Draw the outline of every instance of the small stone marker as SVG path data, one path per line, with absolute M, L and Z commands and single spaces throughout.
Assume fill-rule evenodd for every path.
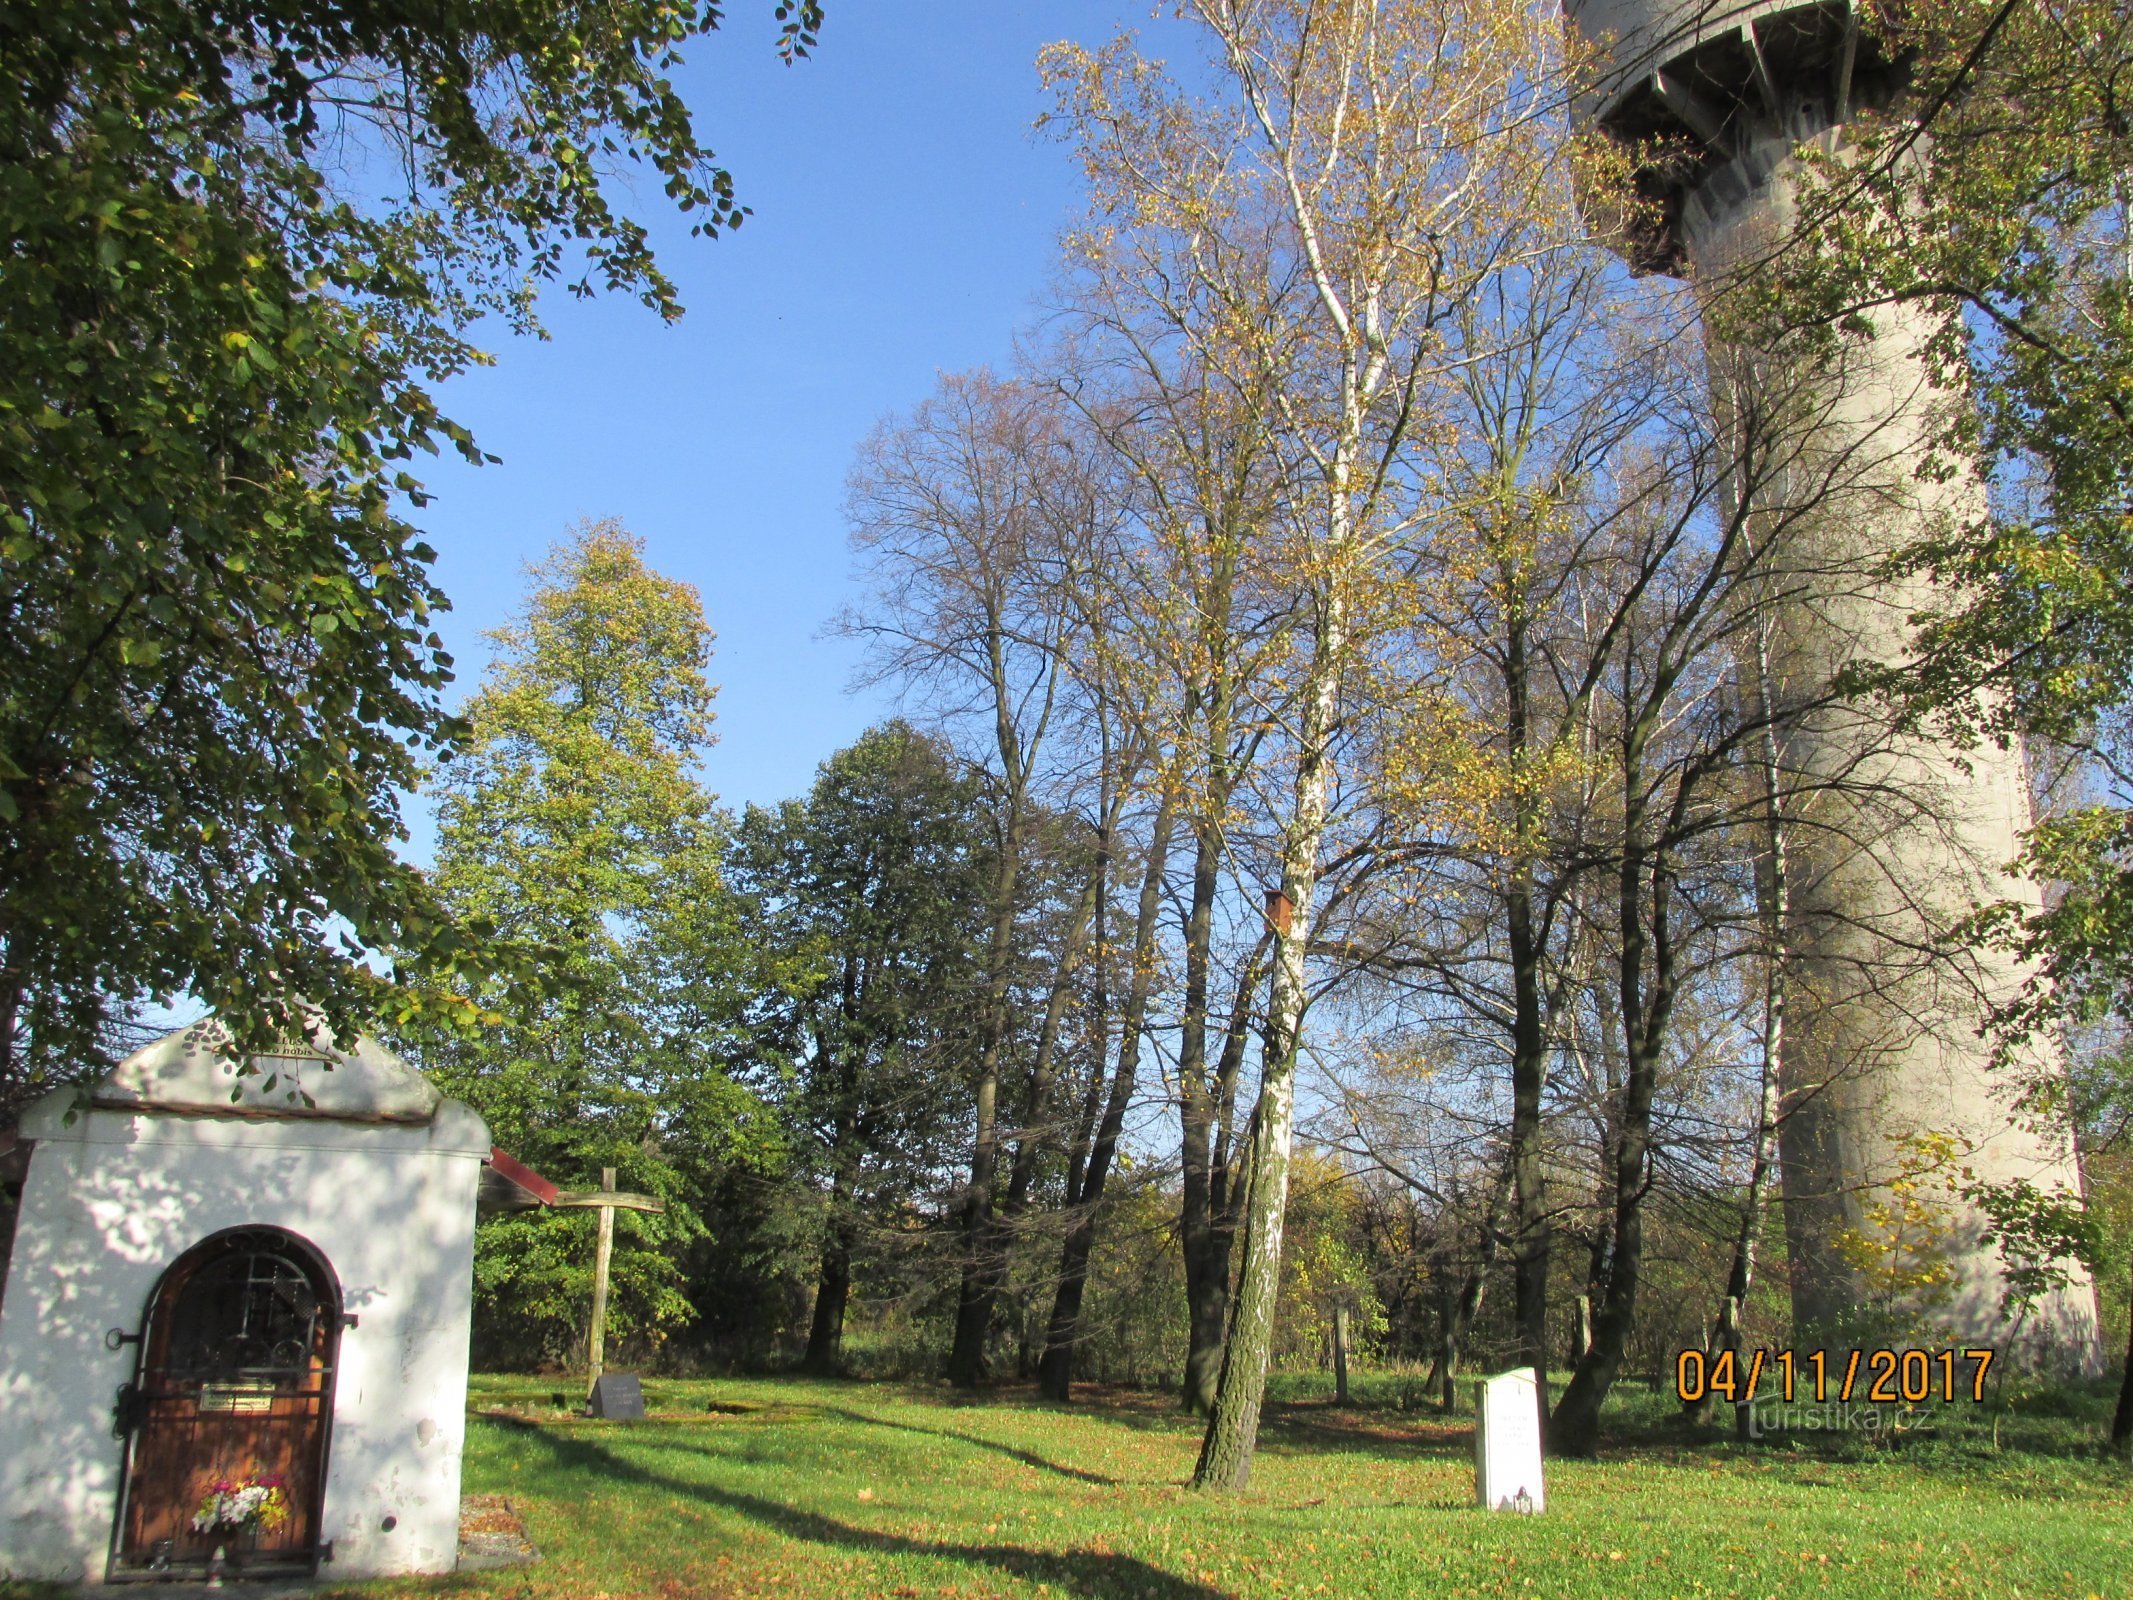
M 614 1420 L 641 1420 L 646 1416 L 639 1377 L 633 1374 L 604 1374 L 595 1381 L 591 1393 L 589 1411 L 592 1416 Z
M 1544 1509 L 1538 1381 L 1534 1368 L 1524 1367 L 1500 1374 L 1476 1384 L 1476 1455 L 1478 1504 L 1485 1509 L 1539 1513 Z

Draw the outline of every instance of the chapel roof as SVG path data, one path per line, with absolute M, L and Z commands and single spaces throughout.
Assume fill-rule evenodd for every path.
M 88 1090 L 88 1106 L 107 1111 L 233 1118 L 249 1121 L 302 1120 L 429 1126 L 433 1142 L 442 1136 L 455 1148 L 485 1154 L 477 1204 L 483 1214 L 549 1207 L 561 1194 L 555 1184 L 490 1143 L 485 1124 L 469 1108 L 442 1095 L 422 1074 L 373 1038 L 361 1036 L 348 1048 L 339 1047 L 323 1024 L 314 1024 L 308 1036 L 269 1051 L 246 1053 L 230 1050 L 228 1031 L 211 1017 L 160 1038 L 130 1055 Z M 34 1105 L 24 1118 L 24 1135 L 57 1136 L 81 1105 L 78 1090 L 60 1089 Z M 26 1157 L 34 1138 L 22 1137 L 14 1153 Z M 8 1153 L 0 1143 L 0 1171 Z
M 256 1118 L 310 1118 L 419 1125 L 433 1121 L 445 1097 L 425 1077 L 375 1040 L 365 1035 L 343 1050 L 322 1022 L 312 1024 L 309 1035 L 271 1050 L 246 1054 L 228 1049 L 229 1032 L 212 1017 L 165 1036 L 131 1054 L 90 1090 L 94 1107 Z

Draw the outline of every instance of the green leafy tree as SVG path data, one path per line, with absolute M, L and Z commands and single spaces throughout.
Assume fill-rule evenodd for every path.
M 1385 1309 L 1372 1282 L 1363 1219 L 1366 1198 L 1351 1174 L 1320 1152 L 1300 1148 L 1285 1220 L 1286 1231 L 1273 1357 L 1276 1365 L 1294 1371 L 1331 1363 L 1338 1315 L 1345 1313 L 1350 1349 L 1382 1343 L 1387 1327 Z
M 900 721 L 867 732 L 824 764 L 807 799 L 748 811 L 738 832 L 732 867 L 735 888 L 748 897 L 750 926 L 782 971 L 758 993 L 752 1013 L 766 1090 L 778 1104 L 795 1162 L 820 1197 L 819 1271 L 805 1359 L 811 1371 L 839 1370 L 854 1264 L 871 1230 L 893 1226 L 927 1190 L 941 1187 L 966 1134 L 962 1083 L 983 976 L 989 831 L 976 785 L 939 746 Z
M 422 996 L 350 957 L 389 948 L 403 977 L 452 978 L 484 931 L 453 920 L 391 847 L 402 834 L 397 796 L 454 735 L 437 697 L 449 675 L 428 551 L 398 508 L 422 497 L 404 462 L 446 444 L 478 454 L 425 388 L 480 358 L 467 333 L 484 312 L 530 328 L 539 286 L 572 271 L 574 290 L 620 289 L 671 319 L 681 308 L 638 223 L 614 205 L 614 189 L 636 162 L 709 234 L 744 214 L 667 75 L 685 43 L 719 25 L 718 8 L 660 0 L 351 5 L 338 0 L 68 0 L 0 15 L 0 397 L 0 1102 L 100 1049 L 112 1014 L 140 996 L 190 993 L 262 1039 L 288 1026 L 292 997 L 308 996 L 343 1034 L 380 1010 L 404 1013 Z M 814 0 L 777 4 L 787 54 L 804 53 L 821 18 Z
M 725 1072 L 740 1009 L 742 931 L 720 875 L 720 819 L 693 771 L 712 739 L 712 687 L 704 673 L 712 636 L 694 590 L 646 568 L 640 542 L 611 521 L 583 525 L 537 568 L 521 620 L 495 634 L 497 658 L 467 710 L 467 749 L 443 773 L 435 889 L 455 915 L 481 919 L 532 960 L 544 1000 L 514 990 L 471 988 L 465 998 L 493 1019 L 474 1036 L 432 1038 L 421 1057 L 443 1087 L 471 1102 L 513 1153 L 565 1187 L 589 1187 L 612 1165 L 623 1187 L 663 1197 L 667 1213 L 619 1218 L 611 1312 L 617 1336 L 650 1336 L 689 1317 L 679 1255 L 704 1232 L 700 1202 L 722 1165 L 774 1162 L 777 1139 L 757 1100 Z M 496 1354 L 555 1357 L 572 1350 L 590 1297 L 591 1213 L 510 1216 L 483 1226 L 476 1279 Z

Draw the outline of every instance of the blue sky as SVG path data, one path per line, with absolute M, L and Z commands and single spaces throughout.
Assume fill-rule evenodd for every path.
M 840 506 L 853 449 L 881 415 L 921 398 L 940 371 L 1007 362 L 1015 329 L 1031 320 L 1054 261 L 1057 233 L 1079 204 L 1070 153 L 1030 127 L 1045 105 L 1033 61 L 1041 45 L 1062 37 L 1097 44 L 1125 25 L 1158 39 L 1176 35 L 1135 3 L 997 0 L 833 0 L 816 55 L 788 70 L 773 53 L 769 0 L 733 0 L 723 34 L 695 42 L 678 83 L 754 216 L 719 241 L 692 240 L 650 183 L 637 206 L 690 310 L 672 327 L 630 300 L 548 297 L 549 343 L 491 338 L 498 364 L 447 385 L 442 402 L 503 463 L 478 469 L 434 461 L 426 479 L 439 498 L 420 514 L 454 607 L 442 630 L 460 665 L 459 693 L 472 689 L 487 654 L 480 634 L 509 617 L 523 590 L 523 568 L 580 516 L 617 516 L 646 540 L 653 566 L 697 585 L 715 630 L 720 742 L 704 776 L 729 805 L 803 792 L 818 762 L 892 708 L 880 692 L 848 694 L 857 648 L 822 631 L 852 592 Z M 427 856 L 429 829 L 417 815 L 415 853 Z

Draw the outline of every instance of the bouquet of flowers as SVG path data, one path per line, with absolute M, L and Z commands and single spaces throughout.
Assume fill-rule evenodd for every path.
M 260 1477 L 240 1481 L 223 1479 L 213 1483 L 192 1519 L 192 1527 L 200 1533 L 222 1528 L 238 1532 L 253 1527 L 268 1531 L 278 1527 L 289 1517 L 289 1503 L 280 1477 Z

